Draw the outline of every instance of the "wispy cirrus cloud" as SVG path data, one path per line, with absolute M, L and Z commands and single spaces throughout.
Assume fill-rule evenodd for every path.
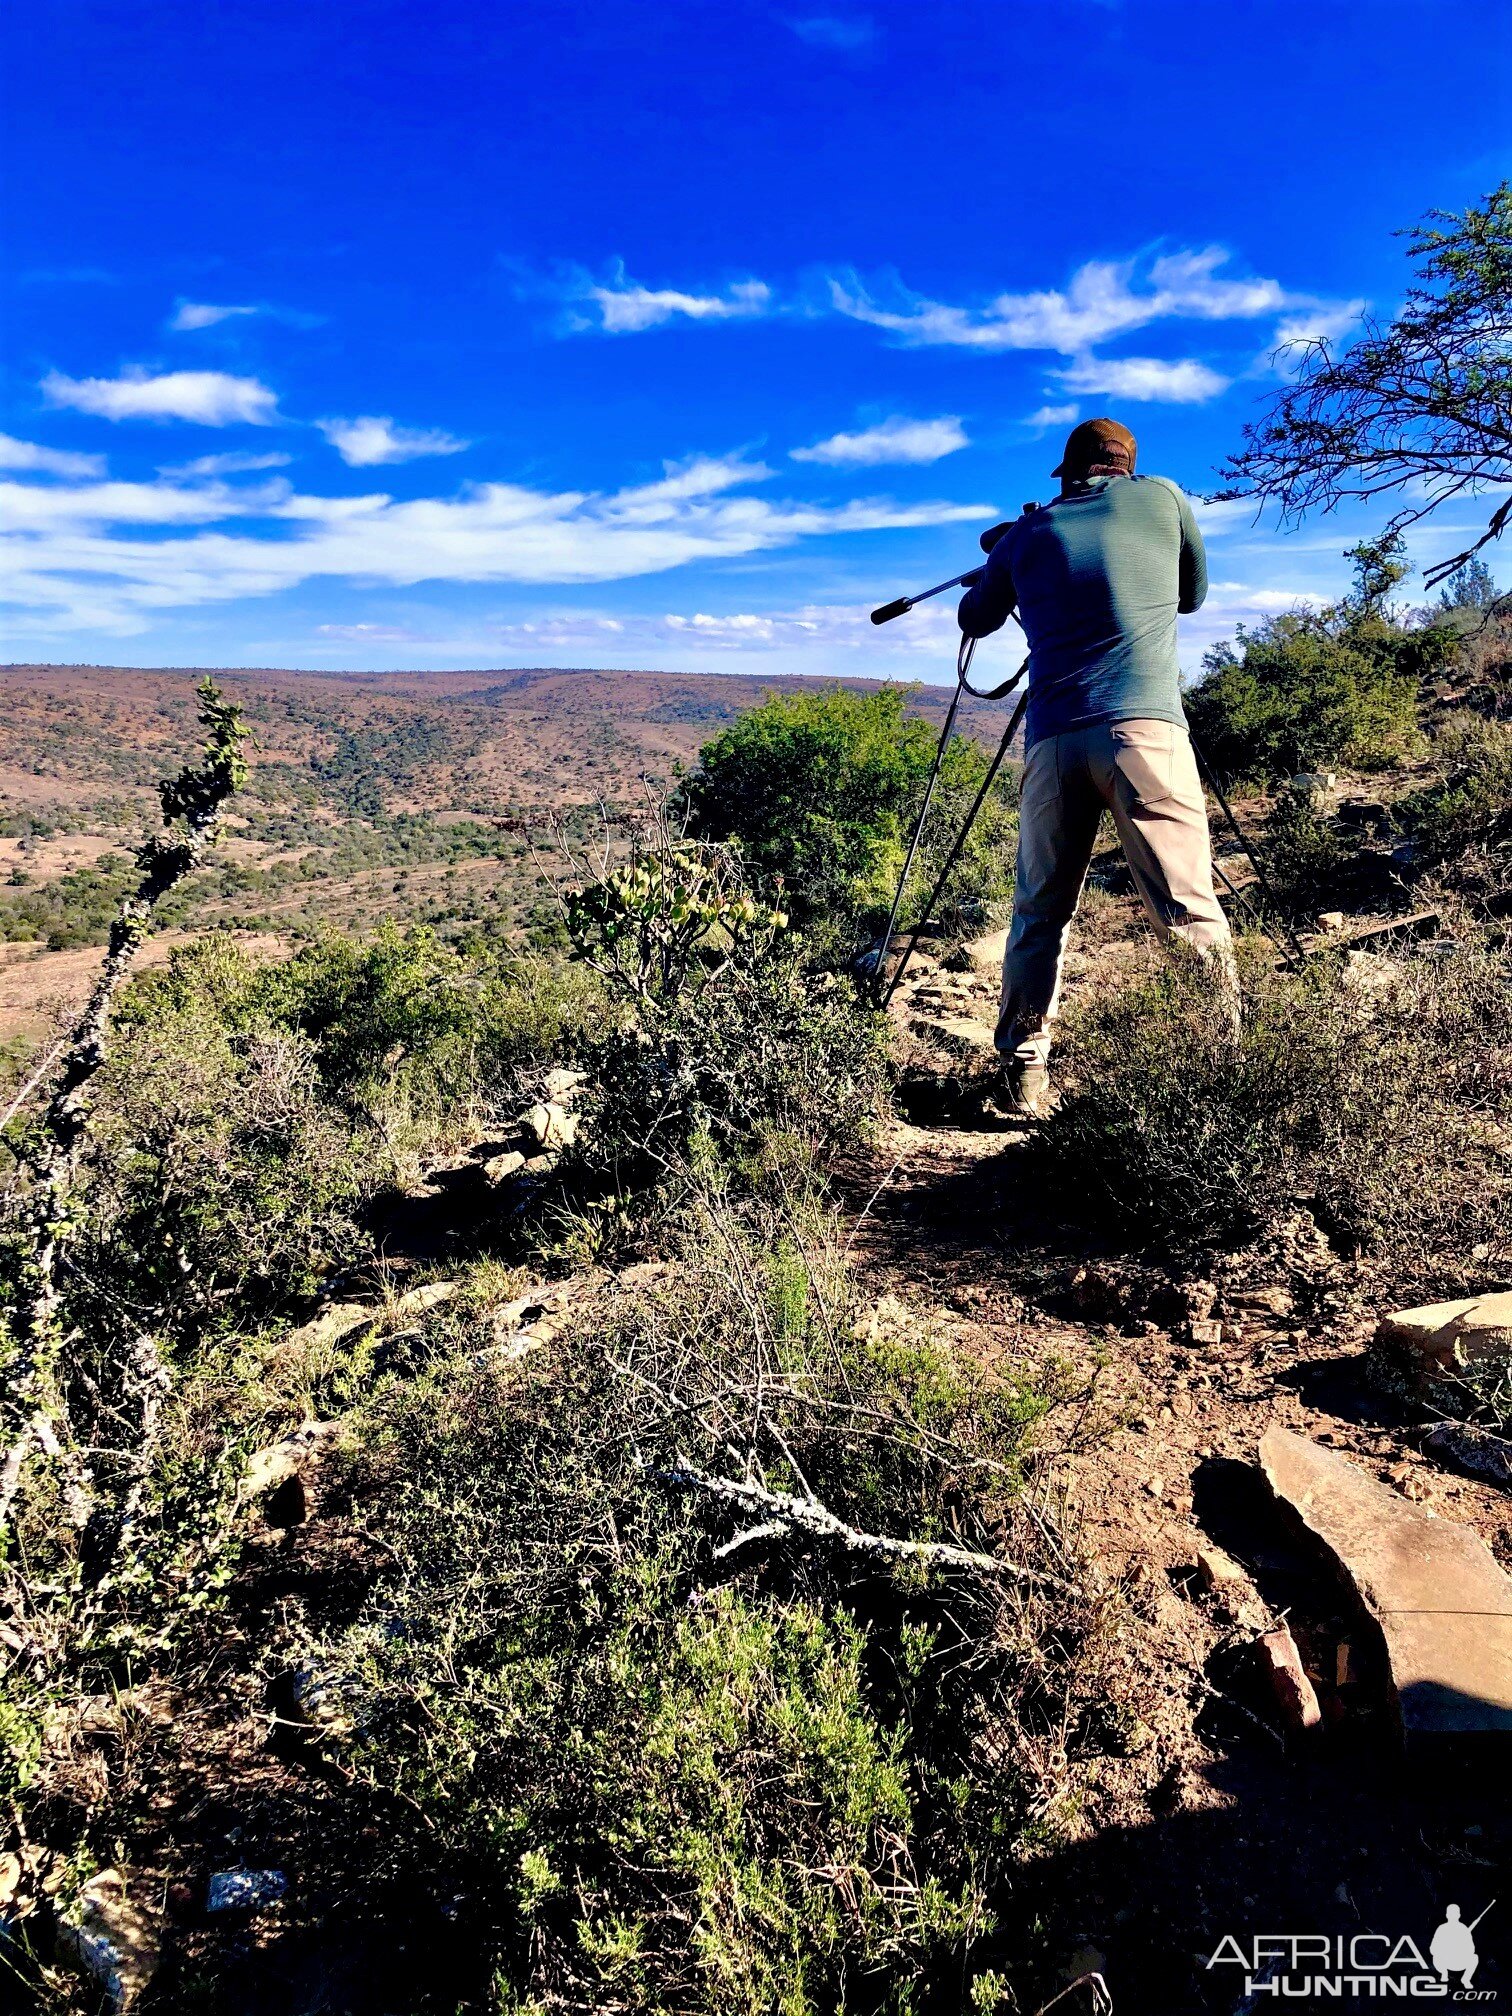
M 574 332 L 595 331 L 611 334 L 638 333 L 683 319 L 697 323 L 749 320 L 774 311 L 775 299 L 771 286 L 760 280 L 748 277 L 711 290 L 646 286 L 630 278 L 622 261 L 616 261 L 603 281 L 581 268 L 570 268 L 556 282 L 528 285 L 521 291 L 553 294 L 567 305 L 563 327 Z
M 186 421 L 215 427 L 233 424 L 269 425 L 277 419 L 276 394 L 257 379 L 212 371 L 173 371 L 154 375 L 137 368 L 112 379 L 94 377 L 77 380 L 53 370 L 43 379 L 41 389 L 50 403 L 114 421 L 134 419 Z
M 233 452 L 201 456 L 174 465 L 159 465 L 158 474 L 168 478 L 219 478 L 231 475 L 266 471 L 287 466 L 293 460 L 288 454 L 274 451 L 262 454 Z
M 471 484 L 452 496 L 403 500 L 379 493 L 356 497 L 300 494 L 279 478 L 256 487 L 216 483 L 0 483 L 2 598 L 36 629 L 49 621 L 127 634 L 142 631 L 161 610 L 270 595 L 320 576 L 408 588 L 423 582 L 562 584 L 610 581 L 775 550 L 814 536 L 969 522 L 992 516 L 992 504 L 860 498 L 831 506 L 753 495 L 770 472 L 738 457 L 700 457 L 667 467 L 660 479 L 611 491 L 543 491 L 512 483 Z
M 257 306 L 249 304 L 225 305 L 190 301 L 180 296 L 168 325 L 169 329 L 176 333 L 192 332 L 212 327 L 231 319 L 253 316 L 261 312 Z
M 1284 318 L 1277 327 L 1273 341 L 1278 350 L 1289 346 L 1333 341 L 1355 330 L 1368 304 L 1364 298 L 1331 304 L 1321 303 Z
M 1257 318 L 1299 301 L 1273 279 L 1232 278 L 1219 272 L 1231 256 L 1221 247 L 1163 255 L 1142 268 L 1139 261 L 1090 261 L 1077 270 L 1065 288 L 1000 294 L 979 307 L 954 306 L 914 294 L 897 279 L 872 287 L 854 274 L 831 276 L 828 296 L 835 312 L 885 330 L 906 347 L 949 346 L 991 351 L 1046 350 L 1074 356 L 1110 339 L 1170 318 L 1215 321 Z
M 1076 402 L 1060 404 L 1045 404 L 1027 417 L 1023 424 L 1028 427 L 1042 430 L 1057 427 L 1074 425 L 1080 415 L 1080 407 Z
M 948 415 L 922 421 L 896 416 L 857 432 L 839 432 L 820 442 L 791 450 L 791 460 L 841 467 L 930 464 L 969 445 L 969 439 L 958 416 Z
M 75 480 L 103 476 L 106 459 L 101 455 L 53 449 L 0 434 L 0 470 L 46 474 Z
M 314 424 L 350 466 L 365 467 L 399 463 L 425 457 L 451 455 L 468 449 L 470 442 L 438 429 L 419 429 L 397 426 L 390 416 L 364 416 L 353 418 L 325 418 Z
M 1200 357 L 1102 359 L 1102 347 L 1159 323 L 1221 325 L 1279 316 L 1278 345 L 1340 332 L 1357 318 L 1364 303 L 1332 301 L 1290 289 L 1274 278 L 1233 273 L 1227 249 L 1210 246 L 1083 263 L 1064 286 L 999 294 L 975 305 L 941 301 L 916 293 L 896 274 L 869 281 L 853 270 L 812 275 L 783 294 L 763 279 L 740 279 L 717 289 L 645 286 L 631 279 L 621 261 L 603 281 L 578 268 L 551 284 L 529 283 L 521 291 L 553 293 L 568 306 L 560 326 L 565 332 L 641 333 L 682 319 L 710 324 L 766 317 L 805 319 L 838 316 L 879 330 L 900 348 L 961 348 L 986 355 L 1040 351 L 1074 360 L 1060 376 L 1067 391 L 1103 391 L 1132 400 L 1196 403 L 1218 396 L 1250 362 L 1237 358 L 1228 377 Z

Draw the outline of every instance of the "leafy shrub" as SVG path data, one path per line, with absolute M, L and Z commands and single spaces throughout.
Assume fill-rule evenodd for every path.
M 258 1009 L 308 1036 L 317 1047 L 322 1078 L 345 1097 L 369 1102 L 402 1084 L 416 1105 L 435 1111 L 467 1099 L 476 1089 L 519 1067 L 550 1059 L 571 1047 L 593 1014 L 599 991 L 587 975 L 558 959 L 453 948 L 422 927 L 406 932 L 387 925 L 365 942 L 330 934 L 283 964 L 266 970 L 254 996 Z
M 873 1557 L 793 1538 L 690 1481 L 712 1475 L 817 1497 L 869 1531 L 950 1539 L 1064 1573 L 1019 1497 L 1026 1439 L 1064 1388 L 987 1372 L 899 1313 L 866 1321 L 849 1304 L 836 1254 L 793 1219 L 746 1224 L 718 1207 L 689 1223 L 683 1253 L 664 1281 L 588 1309 L 571 1341 L 498 1370 L 464 1356 L 378 1410 L 353 1488 L 374 1505 L 386 1568 L 357 1624 L 310 1655 L 350 1703 L 355 1769 L 401 1797 L 392 1849 L 407 1877 L 463 1898 L 478 1951 L 498 1966 L 499 2008 L 746 2011 L 913 2010 L 931 1983 L 957 2008 L 992 1923 L 988 1898 L 1034 1825 L 1037 1744 L 1083 1739 L 1095 1686 L 1095 1615 L 1064 1587 Z
M 104 1338 L 116 1338 L 123 1323 L 149 1323 L 162 1334 L 184 1338 L 247 1322 L 313 1291 L 324 1273 L 362 1248 L 352 1215 L 368 1182 L 364 1146 L 325 1097 L 310 1044 L 269 1024 L 236 1032 L 214 1021 L 198 1003 L 175 1015 L 163 1015 L 156 1005 L 150 1018 L 126 1006 L 98 1086 L 93 1140 L 80 1194 L 70 1299 L 71 1317 Z
M 697 769 L 684 781 L 680 799 L 694 836 L 738 843 L 759 885 L 777 886 L 796 923 L 821 945 L 835 944 L 854 929 L 875 929 L 883 922 L 903 860 L 907 837 L 934 758 L 936 732 L 928 723 L 905 715 L 905 690 L 893 687 L 860 694 L 838 686 L 824 691 L 772 697 L 704 744 Z M 1007 891 L 1015 816 L 1006 786 L 995 786 L 941 901 L 946 917 L 977 918 Z M 913 921 L 987 768 L 987 753 L 970 737 L 957 736 L 946 751 L 924 847 L 909 892 L 905 921 Z
M 1362 906 L 1373 893 L 1365 870 L 1375 869 L 1375 857 L 1362 857 L 1357 834 L 1344 830 L 1305 796 L 1283 790 L 1273 806 L 1264 826 L 1263 857 L 1268 881 L 1280 907 L 1295 925 L 1311 921 L 1320 910 Z M 1249 893 L 1252 900 L 1262 893 L 1254 888 Z
M 1450 647 L 1448 631 L 1400 629 L 1382 617 L 1362 619 L 1353 611 L 1330 610 L 1320 613 L 1295 612 L 1268 619 L 1252 630 L 1239 626 L 1236 646 L 1221 643 L 1204 656 L 1204 675 L 1184 698 L 1193 737 L 1217 773 L 1232 778 L 1272 779 L 1342 764 L 1368 770 L 1386 767 L 1418 746 L 1417 696 L 1420 677 L 1440 664 Z
M 773 1134 L 797 1135 L 821 1152 L 860 1135 L 879 1105 L 885 1056 L 885 1022 L 836 977 L 806 972 L 784 915 L 756 902 L 746 889 L 739 857 L 732 849 L 672 839 L 664 821 L 635 834 L 624 862 L 567 900 L 574 955 L 592 964 L 619 1006 L 580 1054 L 589 1079 L 588 1126 L 576 1161 L 579 1177 L 616 1194 L 656 1184 L 661 1174 L 683 1163 L 696 1142 L 729 1165 L 751 1155 Z
M 1264 1228 L 1304 1200 L 1339 1242 L 1375 1249 L 1402 1279 L 1452 1287 L 1473 1269 L 1472 1247 L 1504 1248 L 1510 1195 L 1503 1130 L 1512 1114 L 1512 957 L 1469 939 L 1444 959 L 1376 959 L 1355 970 L 1317 959 L 1299 974 L 1269 969 L 1255 953 L 1247 964 L 1244 1031 L 1236 1040 L 1205 972 L 1190 961 L 1163 970 L 1068 1017 L 1067 1096 L 1043 1133 L 1040 1153 L 1069 1204 L 1109 1211 L 1127 1234 L 1150 1243 L 1234 1239 Z
M 175 953 L 165 969 L 144 977 L 132 992 L 137 1015 L 205 1016 L 239 1037 L 272 1026 L 304 1042 L 334 1112 L 361 1122 L 379 1119 L 387 1145 L 463 1130 L 476 1123 L 517 1073 L 571 1051 L 601 1009 L 601 991 L 591 974 L 557 957 L 448 946 L 429 930 L 385 927 L 365 941 L 328 933 L 282 962 L 255 962 L 226 934 L 212 934 Z
M 1445 769 L 1441 780 L 1403 798 L 1395 810 L 1409 830 L 1421 859 L 1428 864 L 1442 863 L 1472 847 L 1494 846 L 1512 837 L 1512 724 L 1483 720 L 1473 715 L 1455 715 L 1436 739 L 1434 753 Z

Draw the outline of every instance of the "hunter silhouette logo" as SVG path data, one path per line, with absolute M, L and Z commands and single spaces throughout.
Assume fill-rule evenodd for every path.
M 1434 1933 L 1430 1946 L 1430 1960 L 1445 1981 L 1452 1974 L 1459 1973 L 1461 1987 L 1467 1989 L 1471 1987 L 1478 1964 L 1478 1955 L 1473 1935 L 1476 1928 L 1492 1907 L 1488 1906 L 1470 1926 L 1462 1924 L 1460 1907 L 1452 1902 L 1447 1906 L 1445 1920 Z
M 1497 1990 L 1473 1986 L 1479 1962 L 1474 1932 L 1494 1907 L 1494 1899 L 1468 1924 L 1464 1922 L 1460 1905 L 1450 1902 L 1424 1953 L 1413 1938 L 1369 1931 L 1345 1935 L 1257 1934 L 1244 1943 L 1227 1934 L 1207 1962 L 1208 1970 L 1227 1965 L 1243 1967 L 1245 2007 L 1260 2008 L 1262 1996 L 1281 2000 L 1366 1998 L 1450 2001 L 1459 2004 L 1496 2002 Z

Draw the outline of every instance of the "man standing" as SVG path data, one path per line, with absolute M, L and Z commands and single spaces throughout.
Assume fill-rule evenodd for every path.
M 1004 1059 L 1007 1096 L 1021 1111 L 1043 1113 L 1049 1090 L 1047 1062 L 1069 926 L 1078 904 L 1104 806 L 1110 810 L 1137 888 L 1157 931 L 1211 962 L 1237 1021 L 1238 993 L 1229 926 L 1215 895 L 1205 801 L 1179 695 L 1176 616 L 1199 609 L 1208 590 L 1204 547 L 1189 500 L 1173 481 L 1135 475 L 1136 438 L 1116 420 L 1094 418 L 1071 431 L 1060 467 L 1061 495 L 1009 524 L 959 606 L 959 626 L 968 637 L 991 635 L 1017 610 L 1031 646 L 1014 912 L 1005 958 L 996 1045 Z

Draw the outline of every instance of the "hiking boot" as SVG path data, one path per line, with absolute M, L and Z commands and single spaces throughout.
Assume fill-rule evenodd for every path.
M 1044 1118 L 1051 1109 L 1052 1096 L 1047 1065 L 1038 1061 L 1026 1061 L 1010 1057 L 1004 1060 L 998 1091 L 998 1100 L 1009 1112 L 1018 1117 Z

